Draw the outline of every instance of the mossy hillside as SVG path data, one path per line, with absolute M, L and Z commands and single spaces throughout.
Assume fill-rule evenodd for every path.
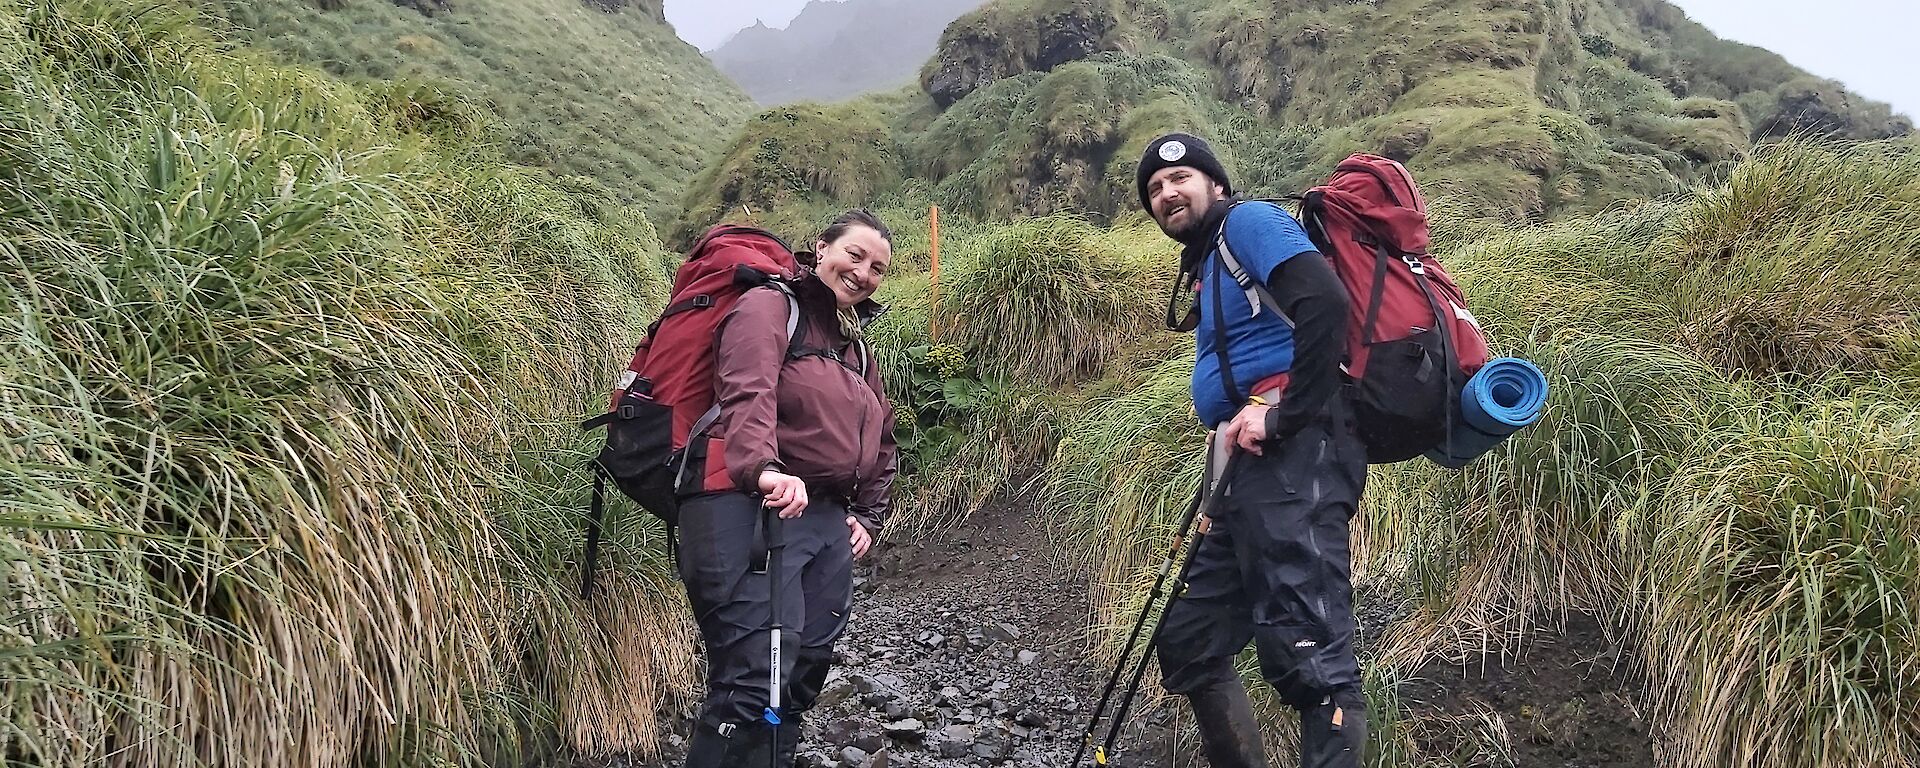
M 1577 45 L 1572 18 L 1553 15 L 1554 7 L 1524 0 L 1489 0 L 1471 3 L 1308 4 L 1274 17 L 1244 2 L 1208 6 L 1193 14 L 1195 53 L 1220 69 L 1220 98 L 1264 111 L 1280 122 L 1330 126 L 1314 151 L 1312 167 L 1327 167 L 1351 151 L 1371 151 L 1404 160 L 1441 194 L 1461 195 L 1490 214 L 1513 221 L 1601 208 L 1617 200 L 1654 197 L 1712 173 L 1749 150 L 1737 108 L 1729 102 L 1688 110 L 1665 87 L 1619 62 L 1594 56 Z M 1548 84 L 1571 96 L 1557 105 L 1537 92 Z M 1316 180 L 1309 175 L 1292 180 L 1300 187 Z
M 902 143 L 963 148 L 922 160 L 911 172 L 931 176 L 954 204 L 994 217 L 1075 209 L 1110 215 L 1126 208 L 1127 167 L 1151 130 L 1181 128 L 1211 135 L 1226 154 L 1276 161 L 1228 165 L 1254 180 L 1242 187 L 1294 192 L 1321 179 L 1332 164 L 1351 151 L 1370 151 L 1401 159 L 1442 194 L 1464 196 L 1464 205 L 1504 221 L 1536 220 L 1602 209 L 1618 201 L 1652 199 L 1697 182 L 1715 180 L 1751 150 L 1753 137 L 1775 136 L 1778 95 L 1802 105 L 1793 118 L 1797 131 L 1881 136 L 1906 130 L 1881 107 L 1826 91 L 1780 60 L 1738 79 L 1720 57 L 1745 57 L 1750 49 L 1720 42 L 1660 3 L 1548 2 L 1541 0 L 1392 0 L 1380 3 L 1200 3 L 1183 0 L 1137 0 L 1122 3 L 1021 2 L 989 5 L 952 27 L 928 73 L 959 68 L 976 75 L 956 102 L 928 76 L 922 83 L 945 109 L 929 130 Z M 1076 62 L 1036 61 L 1007 53 L 1031 50 L 1032 18 L 1070 10 L 1100 18 L 1081 39 L 1088 53 Z M 1118 61 L 1143 70 L 1163 56 L 1186 62 L 1191 76 L 1154 82 L 1148 96 L 1112 84 Z M 1057 121 L 1034 93 L 1055 77 L 1076 97 L 1083 120 Z M 1138 131 L 1099 130 L 1153 104 Z M 1085 87 L 1090 62 L 1110 87 Z M 1001 61 L 997 76 L 983 75 L 982 60 Z M 1096 166 L 1109 184 L 1090 184 Z
M 437 81 L 462 101 L 500 116 L 503 128 L 497 139 L 513 162 L 552 169 L 556 174 L 593 177 L 625 200 L 639 203 L 656 222 L 670 221 L 690 182 L 752 113 L 751 101 L 658 17 L 657 3 L 635 5 L 597 0 L 452 0 L 431 14 L 383 0 L 198 0 L 199 7 L 224 18 L 223 28 L 234 37 L 343 76 Z
M 1677 95 L 1740 102 L 1753 136 L 1775 138 L 1803 133 L 1859 140 L 1882 139 L 1912 132 L 1911 116 L 1895 115 L 1889 106 L 1851 93 L 1839 82 L 1810 75 L 1769 50 L 1722 39 L 1689 18 L 1679 8 L 1663 0 L 1590 0 L 1569 6 L 1569 12 L 1580 16 L 1581 47 L 1598 52 L 1603 50 L 1663 83 Z
M 1111 164 L 1126 143 L 1142 143 L 1158 132 L 1197 120 L 1212 121 L 1206 103 L 1184 95 L 1204 86 L 1204 77 L 1179 60 L 1159 56 L 1136 58 L 1121 54 L 1107 54 L 1064 65 L 1046 73 L 1031 73 L 991 84 L 946 111 L 910 143 L 913 173 L 936 182 L 934 196 L 953 206 L 994 218 L 1068 211 L 1107 215 L 1121 208 L 1132 195 L 1131 171 Z

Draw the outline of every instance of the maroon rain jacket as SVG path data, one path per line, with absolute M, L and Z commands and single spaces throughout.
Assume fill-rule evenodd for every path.
M 740 492 L 758 493 L 758 475 L 769 467 L 804 480 L 811 494 L 825 493 L 846 498 L 849 510 L 871 531 L 878 531 L 888 515 L 897 458 L 893 412 L 868 345 L 852 343 L 840 329 L 833 292 L 810 272 L 791 283 L 802 315 L 795 335 L 801 342 L 798 354 L 790 355 L 786 329 L 790 304 L 777 289 L 763 287 L 746 292 L 729 311 L 716 338 L 714 388 L 721 410 L 708 455 L 723 456 L 728 478 Z M 878 314 L 882 307 L 868 300 L 855 309 L 864 324 Z

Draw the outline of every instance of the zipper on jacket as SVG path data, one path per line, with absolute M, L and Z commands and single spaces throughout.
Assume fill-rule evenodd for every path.
M 864 482 L 863 471 L 865 467 L 865 431 L 870 413 L 863 406 L 857 440 L 857 458 L 854 471 L 854 484 L 853 495 L 857 496 Z M 877 407 L 879 403 L 878 396 L 864 378 L 856 374 L 850 369 L 843 365 L 839 367 L 857 380 L 858 390 L 867 392 L 872 403 Z

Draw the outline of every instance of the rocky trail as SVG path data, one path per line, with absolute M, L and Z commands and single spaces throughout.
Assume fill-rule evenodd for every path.
M 1011 505 L 982 511 L 964 526 L 919 540 L 884 543 L 855 567 L 855 597 L 849 627 L 836 646 L 837 663 L 815 708 L 807 716 L 796 768 L 1068 768 L 1109 669 L 1081 659 L 1088 646 L 1088 587 L 1083 575 L 1062 561 L 1042 522 L 1024 508 Z M 1499 765 L 1628 768 L 1653 764 L 1646 720 L 1621 693 L 1627 686 L 1596 623 L 1577 615 L 1568 627 L 1536 638 L 1534 652 L 1510 659 L 1489 655 L 1463 667 L 1436 662 L 1424 666 L 1400 693 L 1415 750 L 1428 756 L 1497 755 Z M 1151 669 L 1111 764 L 1123 768 L 1203 766 L 1184 705 L 1153 698 Z M 1375 581 L 1364 579 L 1356 585 L 1362 664 L 1384 632 L 1413 610 L 1407 600 Z M 661 761 L 646 767 L 679 767 L 689 723 L 676 717 Z M 1289 765 L 1291 758 L 1276 753 L 1274 765 Z
M 1042 523 L 1022 509 L 1004 508 L 980 512 L 965 526 L 925 540 L 884 544 L 856 567 L 853 613 L 847 632 L 836 645 L 837 664 L 814 710 L 808 713 L 797 764 L 800 768 L 973 768 L 981 766 L 1068 767 L 1109 670 L 1081 659 L 1088 643 L 1086 579 L 1059 561 Z M 1131 715 L 1119 765 L 1135 768 L 1163 768 L 1173 746 L 1167 713 L 1142 694 Z M 685 748 L 676 735 L 670 752 Z
M 809 715 L 807 748 L 797 764 L 821 766 L 1066 766 L 1092 700 L 1091 675 L 1078 659 L 1085 642 L 1086 584 L 1055 562 L 1039 526 L 1009 511 L 999 511 L 936 540 L 891 545 L 860 572 L 852 625 L 838 647 L 839 665 L 815 712 Z

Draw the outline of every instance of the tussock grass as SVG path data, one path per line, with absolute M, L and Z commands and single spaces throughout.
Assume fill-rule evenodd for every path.
M 966 355 L 952 322 L 958 314 L 949 287 L 942 299 L 939 338 L 932 335 L 930 277 L 923 273 L 890 277 L 876 296 L 890 308 L 871 328 L 870 337 L 896 410 L 896 434 L 919 436 L 957 432 L 956 441 L 907 455 L 886 536 L 893 541 L 932 534 L 964 524 L 973 514 L 1006 497 L 1043 458 L 1056 436 L 1058 402 L 1042 388 L 1026 383 L 1011 386 L 996 379 L 975 380 L 980 357 Z M 939 375 L 918 369 L 911 350 L 937 345 L 952 350 L 955 357 L 966 358 L 964 371 L 955 371 L 952 378 L 963 380 L 971 393 L 965 408 L 948 404 L 948 423 L 919 424 L 916 410 L 930 396 L 917 385 L 922 377 L 932 376 L 941 400 L 949 399 Z
M 1725 368 L 1760 377 L 1789 372 L 1819 377 L 1835 371 L 1884 371 L 1899 365 L 1898 343 L 1920 329 L 1920 287 L 1901 275 L 1920 264 L 1920 153 L 1910 141 L 1838 149 L 1807 145 L 1776 146 L 1734 173 L 1728 184 L 1697 201 L 1682 226 L 1674 256 L 1687 270 L 1679 279 L 1674 302 L 1686 325 L 1686 340 L 1699 354 Z
M 1193 363 L 1190 351 L 1148 371 L 1135 387 L 1089 403 L 1065 425 L 1044 476 L 1044 497 L 1071 548 L 1091 574 L 1096 622 L 1108 637 L 1125 631 L 1137 610 L 1183 511 L 1197 488 L 1204 460 L 1200 447 L 1205 435 L 1192 411 L 1189 385 Z
M 584 449 L 570 421 L 604 391 L 605 370 L 660 284 L 646 221 L 611 199 L 577 198 L 455 142 L 461 122 L 415 91 L 383 88 L 368 96 L 327 76 L 220 49 L 168 4 L 11 0 L 0 10 L 0 300 L 9 308 L 0 361 L 0 554 L 9 562 L 0 661 L 10 686 L 0 723 L 0 751 L 35 765 L 314 765 L 443 763 L 505 760 L 558 747 L 587 753 L 648 748 L 651 708 L 691 686 L 683 622 L 638 529 L 615 531 L 612 567 L 622 571 L 619 608 L 601 619 L 573 598 Z
M 1796 334 L 1812 323 L 1747 324 L 1752 340 L 1730 341 L 1723 315 L 1768 294 L 1738 281 L 1775 282 L 1776 312 L 1807 300 L 1898 330 L 1899 289 L 1881 288 L 1878 269 L 1826 268 L 1838 255 L 1809 232 L 1877 228 L 1879 220 L 1900 221 L 1906 207 L 1795 204 L 1806 190 L 1863 188 L 1861 199 L 1896 197 L 1914 171 L 1882 159 L 1887 147 L 1840 152 L 1803 144 L 1770 148 L 1725 184 L 1689 200 L 1486 240 L 1453 252 L 1467 289 L 1497 338 L 1548 368 L 1556 391 L 1543 421 L 1458 478 L 1414 466 L 1378 474 L 1368 513 L 1387 550 L 1411 551 L 1411 574 L 1438 621 L 1396 636 L 1382 662 L 1405 668 L 1418 656 L 1518 643 L 1535 615 L 1580 609 L 1622 619 L 1647 681 L 1642 694 L 1667 725 L 1663 765 L 1907 765 L 1916 730 L 1899 701 L 1912 693 L 1910 596 L 1920 576 L 1912 558 L 1911 502 L 1896 460 L 1917 412 L 1913 402 L 1877 383 L 1899 345 L 1879 357 L 1846 357 Z M 1560 267 L 1536 281 L 1524 250 Z M 1868 265 L 1911 249 L 1895 246 L 1858 255 Z M 1828 258 L 1792 261 L 1809 248 Z M 1753 350 L 1793 350 L 1768 359 Z M 1770 247 L 1772 237 L 1800 246 Z
M 955 268 L 949 286 L 955 312 L 953 333 L 969 347 L 982 371 L 996 377 L 1021 379 L 1049 386 L 1064 384 L 1097 373 L 1151 317 L 1141 307 L 1139 288 L 1148 280 L 1147 266 L 1102 249 L 1098 230 L 1084 220 L 1062 215 L 1023 220 L 977 242 Z
M 1910 481 L 1920 469 L 1920 427 L 1911 404 L 1865 389 L 1831 395 L 1818 387 L 1781 396 L 1754 408 L 1728 428 L 1703 436 L 1721 448 L 1703 452 L 1678 474 L 1666 497 L 1644 568 L 1650 587 L 1637 621 L 1657 671 L 1654 682 L 1663 715 L 1698 725 L 1691 738 L 1675 740 L 1677 765 L 1767 764 L 1911 766 L 1920 752 L 1920 728 L 1911 705 L 1920 684 L 1920 511 L 1920 495 Z M 1767 712 L 1765 717 L 1736 717 L 1735 712 Z

